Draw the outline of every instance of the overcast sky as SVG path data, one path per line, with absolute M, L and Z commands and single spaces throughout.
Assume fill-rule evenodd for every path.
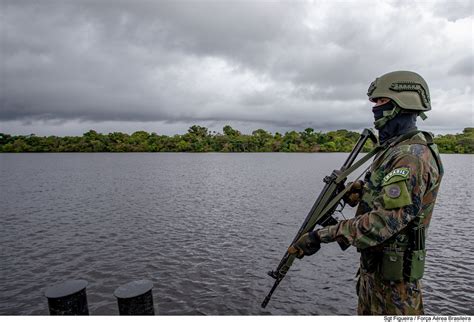
M 1 73 L 0 114 L 0 131 L 13 134 L 62 135 L 79 135 L 90 129 L 105 133 L 116 131 L 131 133 L 138 130 L 168 134 L 184 133 L 191 124 L 199 124 L 220 132 L 226 123 L 246 133 L 258 128 L 273 131 L 302 130 L 309 127 L 324 131 L 344 128 L 355 130 L 373 126 L 371 107 L 366 95 L 370 82 L 382 74 L 395 70 L 412 70 L 422 75 L 430 86 L 433 107 L 426 122 L 419 121 L 419 127 L 437 133 L 454 133 L 473 125 L 473 1 L 162 1 L 78 1 L 43 1 L 0 0 Z

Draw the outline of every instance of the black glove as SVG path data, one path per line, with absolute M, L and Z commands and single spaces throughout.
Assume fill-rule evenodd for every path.
M 364 182 L 361 180 L 357 181 L 347 184 L 351 186 L 350 188 L 343 197 L 343 200 L 352 207 L 356 206 L 360 201 L 363 193 Z
M 296 257 L 300 259 L 304 257 L 305 255 L 308 256 L 312 255 L 317 252 L 320 248 L 320 244 L 321 242 L 317 233 L 317 231 L 312 231 L 302 235 L 297 241 L 288 248 L 288 254 L 296 254 Z

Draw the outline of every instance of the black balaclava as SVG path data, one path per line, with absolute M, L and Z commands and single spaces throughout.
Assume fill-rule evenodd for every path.
M 392 119 L 387 122 L 382 128 L 378 129 L 379 134 L 379 138 L 380 144 L 384 143 L 388 140 L 394 137 L 402 135 L 409 132 L 417 130 L 416 124 L 416 120 L 417 114 L 411 112 L 401 111 Z M 390 101 L 386 103 L 373 108 L 374 119 L 377 120 L 383 117 L 383 112 L 391 110 L 395 107 L 394 102 Z

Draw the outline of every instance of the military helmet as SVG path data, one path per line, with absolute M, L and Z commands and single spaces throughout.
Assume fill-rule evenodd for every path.
M 395 71 L 383 75 L 377 78 L 371 83 L 367 93 L 370 101 L 374 102 L 375 99 L 384 97 L 392 99 L 402 110 L 406 110 L 423 112 L 431 110 L 430 95 L 427 83 L 419 74 L 409 71 Z

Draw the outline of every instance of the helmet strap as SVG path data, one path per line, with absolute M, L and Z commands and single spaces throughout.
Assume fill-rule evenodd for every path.
M 383 112 L 383 117 L 374 122 L 374 126 L 376 129 L 380 129 L 385 126 L 385 124 L 396 116 L 401 110 L 396 104 L 395 106 L 392 110 L 386 111 Z
M 423 121 L 427 119 L 427 116 L 423 111 L 419 113 L 418 116 L 420 116 L 420 117 Z

